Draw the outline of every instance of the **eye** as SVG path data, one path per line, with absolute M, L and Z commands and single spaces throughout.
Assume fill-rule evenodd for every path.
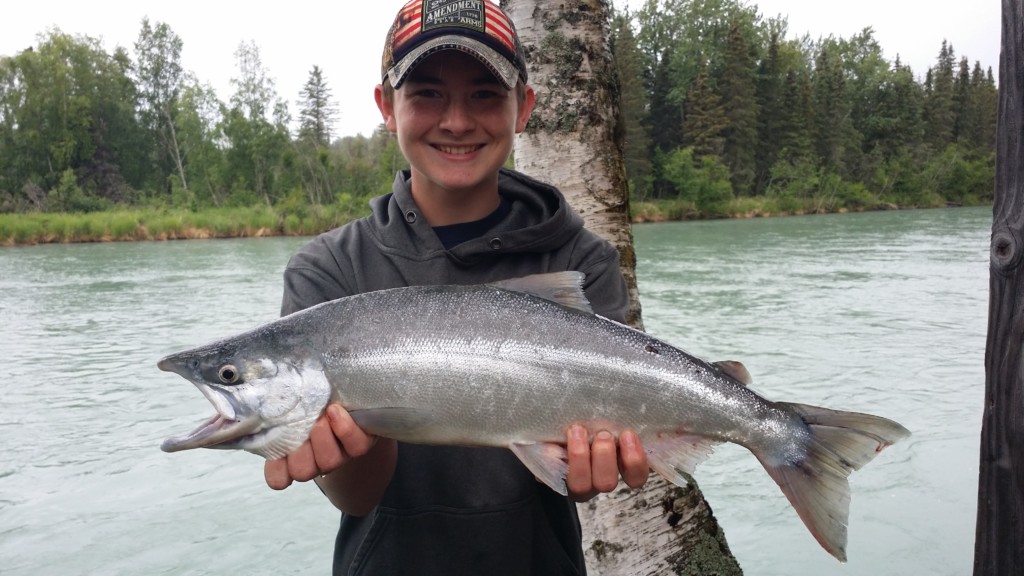
M 414 96 L 424 99 L 432 99 L 439 98 L 442 96 L 438 90 L 429 88 L 422 88 L 415 91 Z
M 227 365 L 221 366 L 218 371 L 218 377 L 223 384 L 233 384 L 238 382 L 240 378 L 239 372 L 235 366 L 228 363 Z

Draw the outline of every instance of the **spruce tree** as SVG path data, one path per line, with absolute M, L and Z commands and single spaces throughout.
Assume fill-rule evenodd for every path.
M 646 194 L 651 170 L 650 149 L 650 139 L 647 126 L 648 100 L 645 82 L 640 81 L 647 77 L 643 53 L 639 50 L 630 20 L 627 16 L 619 15 L 612 22 L 612 46 L 620 97 L 620 135 L 622 142 L 624 161 L 632 192 L 642 197 Z
M 933 151 L 940 152 L 953 141 L 954 106 L 954 65 L 955 59 L 953 47 L 947 41 L 943 41 L 936 67 L 930 68 L 926 78 L 926 96 L 924 104 L 925 132 L 925 141 Z
M 970 146 L 973 139 L 972 132 L 978 125 L 980 118 L 974 102 L 969 64 L 966 57 L 962 57 L 960 61 L 954 84 L 953 101 L 953 131 L 951 137 L 953 142 Z
M 976 62 L 972 75 L 971 84 L 972 98 L 977 111 L 977 125 L 972 132 L 971 144 L 984 154 L 994 154 L 995 148 L 998 106 L 998 90 L 992 75 L 992 69 L 988 68 L 987 73 L 983 72 L 980 62 Z
M 754 192 L 755 169 L 755 153 L 757 146 L 758 114 L 759 108 L 756 97 L 755 76 L 756 69 L 747 40 L 744 36 L 738 17 L 730 22 L 724 68 L 719 84 L 723 107 L 729 122 L 724 132 L 725 142 L 723 158 L 729 170 L 734 193 L 738 195 L 750 195 Z
M 683 147 L 692 147 L 694 159 L 698 160 L 704 157 L 722 157 L 725 147 L 724 132 L 729 122 L 719 96 L 711 86 L 706 62 L 702 58 L 698 64 L 698 74 L 691 89 L 688 93 L 683 122 Z
M 681 140 L 682 110 L 680 103 L 673 97 L 674 79 L 671 72 L 671 65 L 674 55 L 674 49 L 670 46 L 665 49 L 655 67 L 652 81 L 650 101 L 650 112 L 647 117 L 647 125 L 651 139 L 652 151 L 657 150 L 667 152 L 679 147 Z
M 779 156 L 779 144 L 782 138 L 783 108 L 783 80 L 779 55 L 780 43 L 780 31 L 774 28 L 769 34 L 767 55 L 759 64 L 757 76 L 757 100 L 760 111 L 758 123 L 757 144 L 755 159 L 755 175 L 754 194 L 760 194 L 764 192 L 770 180 L 770 171 Z
M 846 95 L 845 76 L 841 60 L 837 57 L 835 43 L 830 40 L 823 45 L 815 62 L 813 85 L 813 96 L 815 123 L 814 130 L 814 139 L 819 165 L 832 172 L 842 173 L 843 165 L 846 125 L 849 111 Z
M 652 80 L 649 114 L 646 119 L 646 126 L 649 132 L 652 163 L 651 170 L 651 194 L 655 197 L 664 197 L 674 194 L 673 186 L 664 179 L 661 162 L 665 155 L 681 145 L 682 117 L 682 106 L 673 97 L 674 79 L 671 73 L 671 63 L 674 52 L 670 45 L 662 54 L 656 65 Z
M 327 84 L 319 67 L 314 65 L 305 84 L 300 92 L 299 109 L 299 138 L 319 146 L 329 146 L 333 125 L 337 116 L 337 107 L 332 100 L 331 91 Z

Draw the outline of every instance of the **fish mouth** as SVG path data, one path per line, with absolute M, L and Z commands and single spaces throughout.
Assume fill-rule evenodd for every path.
M 162 442 L 160 447 L 165 453 L 197 448 L 225 448 L 234 447 L 235 442 L 256 433 L 260 427 L 260 418 L 254 415 L 238 420 L 227 418 L 218 413 L 202 424 L 189 434 L 168 438 Z
M 246 414 L 247 410 L 242 410 L 232 396 L 225 392 L 202 383 L 193 382 L 216 409 L 216 414 L 210 418 L 190 433 L 184 435 L 168 438 L 161 443 L 161 451 L 172 452 L 197 448 L 233 448 L 238 441 L 259 431 L 263 422 L 257 414 Z

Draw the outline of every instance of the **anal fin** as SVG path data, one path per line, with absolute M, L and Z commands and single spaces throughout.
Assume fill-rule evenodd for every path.
M 710 456 L 714 447 L 718 442 L 695 434 L 679 433 L 673 434 L 663 433 L 651 438 L 644 438 L 643 443 L 650 467 L 660 475 L 677 486 L 684 487 L 690 483 L 687 475 L 692 475 L 698 465 Z

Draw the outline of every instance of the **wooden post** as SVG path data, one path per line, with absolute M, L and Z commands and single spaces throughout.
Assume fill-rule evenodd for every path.
M 1024 107 L 1024 0 L 1002 0 L 1002 50 L 1000 60 L 995 202 L 991 247 L 989 323 L 986 357 L 986 390 L 982 430 L 974 569 L 974 576 L 1024 574 L 1024 362 L 1024 266 Z

